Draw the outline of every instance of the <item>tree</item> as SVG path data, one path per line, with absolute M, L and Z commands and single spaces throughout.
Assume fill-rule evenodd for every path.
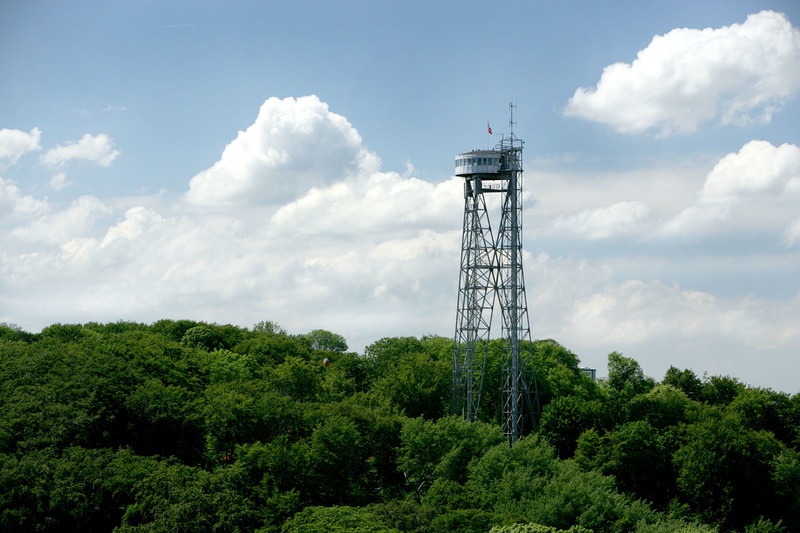
M 786 449 L 774 457 L 772 464 L 772 478 L 775 486 L 776 506 L 782 510 L 783 523 L 788 531 L 797 531 L 800 527 L 800 452 L 793 449 Z
M 703 382 L 701 393 L 701 400 L 712 405 L 727 405 L 731 403 L 738 394 L 745 390 L 745 386 L 738 379 L 728 376 L 713 376 L 709 377 L 705 376 Z
M 315 414 L 313 423 L 318 426 L 338 417 L 344 417 L 354 424 L 360 436 L 364 456 L 370 467 L 370 477 L 371 491 L 375 497 L 379 496 L 383 499 L 401 494 L 404 483 L 402 475 L 398 470 L 396 461 L 397 451 L 401 444 L 400 436 L 403 423 L 407 420 L 385 397 L 375 394 L 358 393 L 340 402 L 322 405 Z
M 261 333 L 269 335 L 285 335 L 287 334 L 286 330 L 277 323 L 273 321 L 260 321 L 253 326 L 252 331 L 257 333 Z
M 155 322 L 151 327 L 151 331 L 155 333 L 160 334 L 176 342 L 180 342 L 188 330 L 194 327 L 201 325 L 201 323 L 190 320 L 171 320 L 165 319 Z
M 370 480 L 376 476 L 367 454 L 368 447 L 353 421 L 343 416 L 334 416 L 324 420 L 314 431 L 309 441 L 309 474 L 305 491 L 312 495 L 312 503 L 319 505 L 336 505 L 341 504 L 362 505 L 370 501 L 372 493 Z
M 137 454 L 147 456 L 151 455 L 174 456 L 180 458 L 185 464 L 198 464 L 203 456 L 202 449 L 204 444 L 202 415 L 193 394 L 183 387 L 172 385 L 164 385 L 159 379 L 150 379 L 139 385 L 125 400 L 125 406 L 128 413 L 128 432 L 130 436 L 130 444 Z
M 299 401 L 316 399 L 320 391 L 321 371 L 319 367 L 313 366 L 308 362 L 298 357 L 289 356 L 272 371 L 271 380 L 278 392 Z
M 422 494 L 436 478 L 445 478 L 461 483 L 466 482 L 467 465 L 473 460 L 483 455 L 488 449 L 504 440 L 501 430 L 497 426 L 479 422 L 470 423 L 457 416 L 449 416 L 435 422 L 426 421 L 421 418 L 411 419 L 404 424 L 401 433 L 401 445 L 398 458 L 398 467 L 404 474 L 407 481 L 413 488 L 416 498 L 419 502 Z
M 90 449 L 71 447 L 59 453 L 53 448 L 34 451 L 20 458 L 0 455 L 0 528 L 5 531 L 65 530 L 109 531 L 119 524 L 125 507 L 133 502 L 133 487 L 153 469 L 156 463 L 153 459 L 134 456 L 128 450 Z
M 419 353 L 424 351 L 424 347 L 420 340 L 414 337 L 386 337 L 375 342 L 366 347 L 365 352 L 365 357 L 368 362 L 369 376 L 369 380 L 373 382 L 393 370 L 405 355 L 411 353 Z
M 507 499 L 498 501 L 497 508 L 503 509 L 508 522 L 536 523 L 567 530 L 576 525 L 592 531 L 633 531 L 636 524 L 641 520 L 652 521 L 655 515 L 647 505 L 620 494 L 616 491 L 613 478 L 594 471 L 584 472 L 571 460 L 555 461 L 547 475 L 531 478 L 519 477 L 517 483 L 516 500 Z
M 260 370 L 259 365 L 255 358 L 249 354 L 233 352 L 225 349 L 218 349 L 210 352 L 201 352 L 197 358 L 198 363 L 203 371 L 208 373 L 209 383 L 211 384 L 235 381 L 245 381 L 260 377 Z
M 236 446 L 236 460 L 217 470 L 240 498 L 252 502 L 253 508 L 258 509 L 259 521 L 269 531 L 277 530 L 283 522 L 310 503 L 308 495 L 301 496 L 309 471 L 309 446 L 304 440 L 294 442 L 286 435 L 282 435 L 267 443 L 257 442 Z
M 435 419 L 440 417 L 446 412 L 450 389 L 450 366 L 448 362 L 434 360 L 426 354 L 418 352 L 404 354 L 395 364 L 393 368 L 385 370 L 382 376 L 376 380 L 372 389 L 390 399 L 392 403 L 410 417 L 417 417 L 421 416 L 427 419 Z
M 454 509 L 441 512 L 431 520 L 430 531 L 450 532 L 459 533 L 485 533 L 498 520 L 494 513 L 485 511 L 480 509 L 468 508 L 466 509 Z
M 312 351 L 322 351 L 334 353 L 343 353 L 347 351 L 348 347 L 344 337 L 326 330 L 316 329 L 302 336 L 310 345 Z
M 544 409 L 541 420 L 540 433 L 548 439 L 557 449 L 561 458 L 571 458 L 576 449 L 578 437 L 587 429 L 597 426 L 602 406 L 598 401 L 588 401 L 576 396 L 563 396 L 552 400 Z
M 91 379 L 86 370 L 85 358 L 81 353 L 79 344 L 71 342 L 63 344 L 58 340 L 48 340 L 43 342 L 45 349 L 38 343 L 18 352 L 19 357 L 11 359 L 3 358 L 4 367 L 14 366 L 2 373 L 10 380 L 4 382 L 1 390 L 0 403 L 4 406 L 0 426 L 0 452 L 23 453 L 52 446 L 61 449 L 71 446 L 90 444 L 96 434 L 98 423 L 102 417 L 102 406 L 96 402 Z
M 515 504 L 537 497 L 546 479 L 553 475 L 558 461 L 553 447 L 545 440 L 534 433 L 519 440 L 510 446 L 505 442 L 492 447 L 481 456 L 470 463 L 468 467 L 468 481 L 466 486 L 476 505 L 485 508 L 501 508 L 505 505 Z
M 655 385 L 655 381 L 651 378 L 644 376 L 643 372 L 638 362 L 631 358 L 625 357 L 621 354 L 617 352 L 613 352 L 608 355 L 608 382 L 611 387 L 621 393 L 626 397 L 631 398 L 636 395 L 645 393 L 652 389 Z
M 660 384 L 648 392 L 632 399 L 630 405 L 630 417 L 635 420 L 645 420 L 653 426 L 660 429 L 664 429 L 668 427 L 677 425 L 686 421 L 686 414 L 690 401 L 684 392 L 670 385 Z
M 325 400 L 331 402 L 344 400 L 359 392 L 365 392 L 367 388 L 367 363 L 365 359 L 354 353 L 343 353 L 330 357 L 323 373 L 321 386 L 325 394 Z M 322 361 L 318 364 L 325 365 Z
M 680 370 L 674 366 L 670 366 L 667 371 L 661 384 L 670 385 L 684 392 L 690 399 L 699 401 L 701 399 L 702 385 L 701 381 L 692 370 L 688 369 Z
M 216 350 L 223 347 L 222 341 L 213 329 L 206 325 L 198 325 L 187 330 L 181 339 L 181 343 L 187 346 L 201 348 L 208 351 Z
M 87 335 L 91 335 L 95 333 L 79 324 L 62 324 L 58 323 L 46 327 L 42 329 L 40 336 L 43 341 L 54 341 L 60 343 L 76 343 L 82 341 Z
M 494 526 L 488 533 L 591 533 L 591 531 L 579 526 L 573 526 L 568 529 L 560 529 L 540 524 L 528 523 L 530 524 L 517 524 L 509 526 Z
M 781 521 L 776 522 L 760 517 L 757 520 L 747 525 L 744 530 L 745 533 L 785 533 L 787 530 Z
M 609 437 L 607 445 L 610 449 L 609 463 L 605 465 L 604 472 L 613 475 L 620 490 L 634 495 L 638 498 L 644 498 L 664 509 L 675 494 L 675 474 L 672 467 L 672 456 L 662 437 L 655 428 L 645 421 L 636 421 L 618 427 Z
M 5 341 L 19 341 L 30 344 L 36 340 L 37 336 L 23 330 L 18 326 L 14 324 L 4 323 L 0 323 L 0 342 Z
M 121 532 L 156 531 L 171 531 L 182 532 L 211 531 L 217 522 L 216 510 L 214 504 L 213 475 L 203 470 L 183 465 L 158 462 L 150 472 L 134 488 L 135 501 L 125 509 L 121 525 L 117 530 Z
M 771 432 L 782 442 L 787 445 L 792 445 L 794 439 L 796 427 L 796 421 L 793 416 L 791 400 L 788 394 L 776 392 L 768 389 L 754 388 L 749 388 L 739 392 L 727 407 L 727 411 L 740 419 L 743 425 L 755 430 L 763 430 Z
M 234 531 L 325 530 L 406 531 L 486 531 L 500 525 L 536 531 L 615 531 L 708 533 L 716 528 L 683 521 L 686 517 L 749 533 L 800 530 L 800 397 L 745 387 L 734 377 L 705 377 L 694 399 L 686 395 L 698 384 L 691 371 L 670 370 L 660 386 L 644 376 L 637 362 L 615 353 L 610 356 L 610 380 L 593 382 L 580 371 L 578 357 L 552 340 L 532 342 L 544 407 L 540 430 L 509 445 L 500 428 L 503 340 L 489 342 L 481 416 L 496 422 L 467 422 L 459 417 L 445 417 L 454 341 L 442 337 L 386 338 L 371 344 L 363 358 L 348 351 L 330 331 L 292 337 L 272 323 L 247 330 L 236 326 L 165 320 L 149 325 L 130 322 L 55 324 L 34 335 L 0 324 L 0 530 Z M 656 513 L 645 498 L 670 511 Z
M 646 421 L 640 420 L 617 426 L 613 432 L 602 436 L 593 429 L 587 430 L 580 436 L 575 457 L 576 462 L 586 471 L 595 470 L 605 475 L 614 476 L 618 489 L 638 498 L 645 499 L 665 510 L 676 492 L 675 474 L 672 464 L 672 455 L 665 437 Z
M 449 338 L 433 335 L 426 335 L 421 338 L 420 342 L 422 346 L 422 351 L 427 354 L 433 359 L 439 361 L 443 361 L 448 363 L 452 362 L 454 346 L 454 342 L 453 338 Z
M 302 414 L 298 406 L 290 399 L 269 389 L 268 384 L 259 381 L 239 383 L 226 383 L 211 385 L 205 390 L 202 410 L 206 435 L 207 451 L 214 463 L 224 456 L 233 454 L 237 445 L 259 441 L 267 442 L 281 435 L 302 435 L 306 433 Z
M 298 513 L 284 524 L 280 531 L 298 533 L 399 533 L 399 530 L 390 527 L 380 521 L 379 517 L 368 509 L 345 506 L 336 506 L 334 507 L 308 507 Z
M 667 518 L 662 518 L 652 523 L 648 523 L 643 521 L 636 524 L 636 533 L 719 533 L 719 529 L 714 526 L 695 523 L 689 523 L 679 520 Z
M 568 396 L 574 396 L 588 400 L 594 399 L 597 394 L 597 388 L 595 382 L 580 369 L 580 360 L 576 355 L 555 341 L 547 339 L 533 342 L 534 363 L 537 380 L 537 387 L 543 409 L 553 399 Z
M 276 365 L 283 363 L 287 357 L 296 357 L 308 361 L 310 357 L 310 347 L 299 338 L 286 335 L 282 333 L 267 333 L 259 331 L 244 339 L 231 350 L 237 353 L 247 355 L 253 359 L 257 365 L 267 371 Z
M 705 523 L 719 523 L 726 529 L 742 528 L 760 515 L 770 519 L 779 511 L 775 506 L 775 488 L 772 478 L 772 464 L 785 448 L 771 434 L 746 428 L 735 418 L 718 411 L 702 421 L 687 427 L 685 444 L 674 453 L 673 458 L 678 471 L 677 484 L 681 497 Z

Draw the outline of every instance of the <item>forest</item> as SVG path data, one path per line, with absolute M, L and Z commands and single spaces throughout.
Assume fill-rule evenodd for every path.
M 581 371 L 579 357 L 552 339 L 532 342 L 541 411 L 536 427 L 512 446 L 502 434 L 500 381 L 504 349 L 501 341 L 491 341 L 483 390 L 482 421 L 469 422 L 449 414 L 453 340 L 436 336 L 385 338 L 373 342 L 360 354 L 349 351 L 345 338 L 325 329 L 290 335 L 274 322 L 261 322 L 249 328 L 184 320 L 163 320 L 150 324 L 128 322 L 51 325 L 34 334 L 4 323 L 0 330 L 0 531 L 161 532 L 286 532 L 699 533 L 722 532 L 771 533 L 800 531 L 800 396 L 751 386 L 732 376 L 697 376 L 692 370 L 671 367 L 660 380 L 646 376 L 634 358 L 615 352 L 608 355 L 607 379 L 594 380 Z

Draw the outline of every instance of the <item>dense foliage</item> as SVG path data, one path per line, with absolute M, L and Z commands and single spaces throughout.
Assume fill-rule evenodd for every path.
M 471 423 L 447 415 L 453 341 L 437 337 L 380 339 L 359 355 L 351 352 L 342 336 L 322 330 L 292 336 L 270 321 L 251 328 L 164 319 L 151 325 L 132 323 L 52 325 L 36 335 L 0 324 L 0 529 L 7 531 L 153 531 L 452 532 L 538 533 L 637 532 L 642 533 L 738 531 L 757 533 L 800 531 L 800 396 L 748 387 L 730 376 L 697 377 L 692 371 L 670 368 L 660 383 L 644 375 L 637 362 L 618 353 L 608 355 L 608 380 L 593 381 L 580 370 L 577 356 L 552 340 L 533 343 L 542 410 L 539 427 L 512 447 L 504 440 L 499 422 L 502 345 L 494 342 L 486 368 L 484 421 Z

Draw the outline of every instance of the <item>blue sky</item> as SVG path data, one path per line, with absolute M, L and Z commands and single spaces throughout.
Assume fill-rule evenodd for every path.
M 508 129 L 508 102 L 515 102 L 516 135 L 525 140 L 525 269 L 534 338 L 556 338 L 603 374 L 607 354 L 615 349 L 640 361 L 646 373 L 660 379 L 670 364 L 708 374 L 732 374 L 753 384 L 797 393 L 800 296 L 800 129 L 800 4 L 794 1 L 644 2 L 220 2 L 50 2 L 5 0 L 0 6 L 0 319 L 34 331 L 51 323 L 189 318 L 249 326 L 270 319 L 297 333 L 322 327 L 343 334 L 355 351 L 384 336 L 436 334 L 450 336 L 454 326 L 462 209 L 459 182 L 451 175 L 456 154 L 495 143 Z M 486 121 L 497 135 L 487 140 Z

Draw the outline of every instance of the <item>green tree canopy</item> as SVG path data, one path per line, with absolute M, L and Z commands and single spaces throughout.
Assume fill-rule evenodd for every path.
M 344 337 L 326 330 L 316 329 L 306 334 L 301 336 L 309 343 L 312 350 L 317 351 L 322 351 L 336 353 L 343 353 L 347 351 L 348 347 Z
M 646 393 L 655 386 L 655 381 L 651 378 L 645 376 L 638 362 L 631 358 L 626 357 L 618 352 L 613 352 L 608 355 L 608 382 L 611 387 L 629 398 L 633 397 L 634 395 Z
M 435 421 L 426 421 L 420 418 L 410 419 L 404 424 L 401 434 L 401 445 L 398 458 L 398 467 L 403 473 L 409 484 L 413 487 L 418 501 L 422 492 L 438 477 L 460 482 L 466 481 L 467 465 L 474 459 L 481 456 L 487 449 L 505 440 L 499 427 L 481 422 L 470 423 L 459 417 L 451 416 Z

